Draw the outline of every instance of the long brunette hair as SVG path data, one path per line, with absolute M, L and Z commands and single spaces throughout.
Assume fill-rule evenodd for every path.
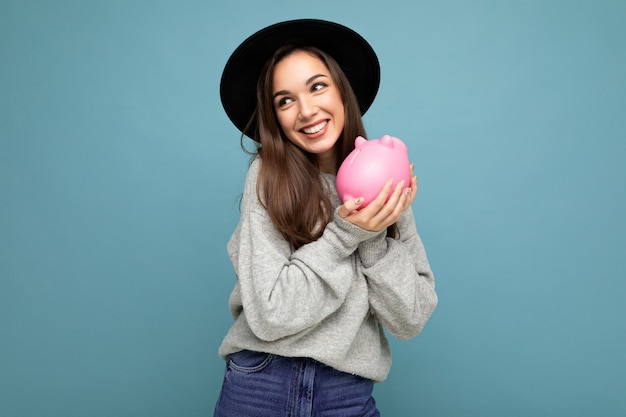
M 257 184 L 257 193 L 259 200 L 268 212 L 270 218 L 285 239 L 296 249 L 319 238 L 332 217 L 334 209 L 326 193 L 316 155 L 303 150 L 288 140 L 278 123 L 273 104 L 273 74 L 275 66 L 283 59 L 296 51 L 305 51 L 318 58 L 325 64 L 342 97 L 345 114 L 345 121 L 343 130 L 335 145 L 335 173 L 341 163 L 354 148 L 354 139 L 358 136 L 366 136 L 357 99 L 344 72 L 334 59 L 318 48 L 293 44 L 288 44 L 277 50 L 267 63 L 260 75 L 257 86 L 257 108 L 253 118 L 258 123 L 255 138 L 258 143 L 255 154 L 259 155 L 262 161 Z

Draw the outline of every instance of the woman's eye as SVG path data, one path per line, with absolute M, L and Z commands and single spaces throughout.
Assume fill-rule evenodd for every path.
M 312 91 L 319 91 L 326 87 L 326 84 L 322 83 L 316 83 L 312 85 Z
M 277 103 L 278 107 L 280 108 L 285 106 L 286 105 L 290 104 L 292 102 L 291 98 L 285 97 L 283 98 L 281 98 Z

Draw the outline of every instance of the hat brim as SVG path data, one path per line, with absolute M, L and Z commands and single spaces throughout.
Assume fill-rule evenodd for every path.
M 349 28 L 333 22 L 314 19 L 299 19 L 277 23 L 260 30 L 249 37 L 238 46 L 227 61 L 221 78 L 220 93 L 222 104 L 228 117 L 242 133 L 253 139 L 256 125 L 247 126 L 256 108 L 256 85 L 262 68 L 275 51 L 284 44 L 293 41 L 319 48 L 334 58 L 345 73 L 358 100 L 361 114 L 365 114 L 371 105 L 378 91 L 380 80 L 380 68 L 378 59 L 372 47 L 361 35 Z

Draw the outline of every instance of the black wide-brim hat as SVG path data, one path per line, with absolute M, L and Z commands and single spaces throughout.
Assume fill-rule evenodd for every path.
M 277 23 L 260 30 L 249 37 L 238 46 L 227 61 L 221 78 L 220 93 L 222 103 L 228 117 L 243 134 L 255 140 L 256 122 L 249 123 L 257 106 L 256 89 L 258 78 L 265 64 L 277 49 L 287 43 L 292 42 L 321 49 L 335 59 L 346 75 L 357 98 L 362 116 L 369 109 L 378 91 L 380 80 L 380 68 L 378 59 L 371 45 L 360 35 L 348 27 L 329 21 L 313 19 L 300 19 Z

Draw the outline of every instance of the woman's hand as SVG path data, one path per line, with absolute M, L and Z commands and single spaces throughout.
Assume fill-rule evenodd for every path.
M 379 194 L 368 206 L 360 210 L 359 207 L 363 202 L 363 198 L 358 198 L 346 201 L 338 210 L 338 214 L 346 220 L 366 230 L 375 231 L 381 231 L 397 222 L 401 214 L 408 209 L 414 200 L 417 190 L 417 179 L 413 174 L 413 164 L 411 164 L 411 184 L 408 186 L 401 180 L 392 191 L 393 179 L 388 180 Z

